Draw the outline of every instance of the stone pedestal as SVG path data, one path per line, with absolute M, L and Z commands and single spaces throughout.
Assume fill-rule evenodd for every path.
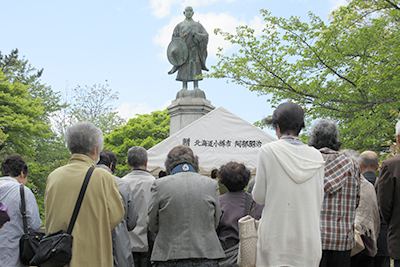
M 194 90 L 182 90 L 178 92 L 175 100 L 167 108 L 169 112 L 170 116 L 170 136 L 186 126 L 209 112 L 216 108 L 210 104 L 212 103 L 207 100 L 203 91 L 199 89 Z

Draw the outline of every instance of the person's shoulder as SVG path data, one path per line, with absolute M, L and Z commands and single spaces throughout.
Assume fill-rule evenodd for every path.
M 30 188 L 26 186 L 24 186 L 24 192 L 26 196 L 26 197 L 28 200 L 31 199 L 35 201 L 36 203 L 36 198 L 34 194 Z
M 134 170 L 132 171 L 123 177 L 121 179 L 125 181 L 129 184 L 133 184 L 140 183 L 140 184 L 147 183 L 151 184 L 156 180 L 154 176 L 150 173 L 148 171 L 142 170 Z
M 59 167 L 55 169 L 50 173 L 48 177 L 50 177 L 56 175 L 60 172 L 62 172 L 69 167 L 67 163 L 66 165 L 62 166 Z
M 396 156 L 383 161 L 382 164 L 389 165 L 387 166 L 396 165 L 400 163 L 400 155 L 398 155 Z
M 92 176 L 96 177 L 97 180 L 97 178 L 101 179 L 114 182 L 115 181 L 115 177 L 111 173 L 104 169 L 100 168 L 95 168 L 93 171 Z
M 114 177 L 110 172 L 102 168 L 94 168 L 93 173 L 94 174 L 98 174 L 105 175 L 109 177 L 111 176 Z
M 231 194 L 229 194 L 229 191 L 224 194 L 220 195 L 219 194 L 219 199 L 221 203 L 228 202 L 232 202 L 230 201 L 231 199 Z
M 276 140 L 276 141 L 269 142 L 261 146 L 260 151 L 261 152 L 266 153 L 270 153 L 271 151 L 271 147 L 277 146 L 281 145 L 278 143 L 282 142 L 280 140 Z
M 176 26 L 175 28 L 179 28 L 186 24 L 186 20 L 182 20 L 184 21 L 179 22 Z
M 118 177 L 114 175 L 114 177 L 116 181 L 119 188 L 122 187 L 120 188 L 126 187 L 124 188 L 129 188 L 129 185 L 127 181 L 123 180 L 123 179 Z
M 210 177 L 199 174 L 198 175 L 199 179 L 202 179 L 202 184 L 204 180 L 204 182 L 208 187 L 213 189 L 215 188 L 219 188 L 219 186 L 218 181 L 211 178 Z

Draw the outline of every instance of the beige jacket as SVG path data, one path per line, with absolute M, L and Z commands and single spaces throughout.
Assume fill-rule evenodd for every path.
M 361 186 L 360 193 L 360 200 L 359 205 L 356 210 L 355 219 L 354 226 L 355 224 L 355 230 L 362 235 L 368 236 L 373 240 L 375 253 L 377 250 L 377 238 L 379 234 L 380 226 L 379 208 L 378 207 L 377 199 L 374 187 L 362 174 L 360 177 Z
M 72 233 L 73 238 L 72 259 L 69 266 L 106 266 L 108 267 L 113 266 L 113 256 L 111 235 L 111 231 L 122 219 L 124 215 L 124 210 L 121 199 L 115 179 L 111 173 L 97 167 L 93 172 L 86 191 L 79 214 Z M 84 178 L 89 167 L 95 167 L 95 163 L 92 159 L 85 155 L 75 153 L 66 165 L 57 169 L 50 174 L 47 180 L 45 195 L 46 227 L 46 234 L 62 230 L 67 230 Z

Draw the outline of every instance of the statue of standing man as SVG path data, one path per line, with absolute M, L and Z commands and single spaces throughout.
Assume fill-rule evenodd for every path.
M 202 74 L 202 70 L 208 71 L 205 63 L 207 55 L 208 34 L 204 28 L 199 22 L 195 22 L 192 18 L 194 12 L 192 7 L 189 6 L 185 8 L 184 14 L 186 18 L 185 20 L 177 25 L 173 31 L 172 40 L 168 47 L 167 53 L 168 59 L 173 66 L 173 67 L 167 74 L 172 74 L 178 71 L 176 80 L 183 82 L 183 90 L 187 90 L 187 85 L 189 81 L 194 81 L 194 89 L 199 89 L 198 85 L 198 81 L 203 79 L 196 77 Z

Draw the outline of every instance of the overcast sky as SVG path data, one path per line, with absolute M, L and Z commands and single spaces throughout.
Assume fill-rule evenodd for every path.
M 299 16 L 306 20 L 309 10 L 328 22 L 329 13 L 335 8 L 346 3 L 344 0 L 182 0 L 107 0 L 48 0 L 44 1 L 18 0 L 0 0 L 2 31 L 0 37 L 0 51 L 4 54 L 8 54 L 16 47 L 36 69 L 44 68 L 42 81 L 56 91 L 60 91 L 64 94 L 67 88 L 72 89 L 79 85 L 90 85 L 107 82 L 113 90 L 119 92 L 119 99 L 113 103 L 121 116 L 128 119 L 138 113 L 142 114 L 165 109 L 175 98 L 182 86 L 180 82 L 175 81 L 175 75 L 167 75 L 172 66 L 167 60 L 166 49 L 171 38 L 175 25 L 184 19 L 183 9 L 190 4 L 194 9 L 193 19 L 199 22 L 207 29 L 209 36 L 207 67 L 217 64 L 216 52 L 218 47 L 224 47 L 228 54 L 233 48 L 219 36 L 215 36 L 213 32 L 216 27 L 231 32 L 239 25 L 249 25 L 259 33 L 264 25 L 259 10 L 266 9 L 274 16 L 286 17 Z M 222 106 L 228 110 L 251 123 L 270 115 L 273 111 L 266 101 L 267 96 L 259 96 L 243 87 L 228 83 L 224 80 L 207 79 L 200 82 L 199 86 L 206 94 L 208 100 L 216 107 Z M 193 88 L 190 82 L 189 89 Z

